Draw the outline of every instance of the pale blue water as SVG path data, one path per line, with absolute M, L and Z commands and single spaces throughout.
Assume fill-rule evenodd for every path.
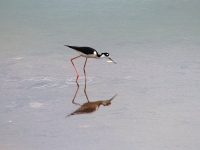
M 200 146 L 199 140 L 200 136 L 200 59 L 200 1 L 196 0 L 165 0 L 161 1 L 153 0 L 113 1 L 109 0 L 97 1 L 79 1 L 75 0 L 49 1 L 9 1 L 1 0 L 0 5 L 0 84 L 0 149 L 7 150 L 40 150 L 69 149 L 73 150 L 84 149 L 126 149 L 153 150 L 157 149 L 198 150 Z M 87 94 L 91 101 L 110 99 L 114 94 L 118 94 L 109 107 L 101 106 L 99 110 L 91 114 L 72 116 L 66 119 L 66 115 L 79 108 L 71 103 L 76 90 L 76 85 L 74 81 L 75 75 L 70 59 L 78 54 L 72 50 L 63 46 L 65 44 L 81 46 L 90 46 L 101 52 L 108 52 L 118 64 L 108 63 L 104 60 L 89 59 L 87 65 Z M 79 58 L 74 61 L 81 76 L 79 80 L 80 87 L 75 102 L 85 103 L 83 69 L 84 58 Z

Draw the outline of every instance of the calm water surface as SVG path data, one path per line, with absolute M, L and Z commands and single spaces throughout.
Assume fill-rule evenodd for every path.
M 0 149 L 6 150 L 60 150 L 69 149 L 73 150 L 86 149 L 122 149 L 153 150 L 158 149 L 183 150 L 200 150 L 200 92 L 200 8 L 200 2 L 196 0 L 165 0 L 161 1 L 153 0 L 114 1 L 110 0 L 96 1 L 87 1 L 81 2 L 76 0 L 46 1 L 8 1 L 2 0 L 0 7 L 0 69 Z M 75 51 L 62 46 L 66 44 L 81 46 L 91 46 L 101 52 L 109 52 L 117 64 L 109 63 L 105 60 L 89 59 L 87 65 L 87 95 L 91 101 L 104 100 L 111 98 L 114 94 L 118 94 L 110 106 L 101 106 L 98 111 L 90 114 L 72 116 L 67 118 L 65 117 L 79 107 L 71 103 L 77 88 L 75 80 L 75 72 L 69 59 L 78 55 Z M 79 82 L 80 86 L 75 101 L 81 104 L 87 102 L 84 92 L 84 75 L 82 70 L 85 59 L 80 57 L 75 63 L 80 74 Z

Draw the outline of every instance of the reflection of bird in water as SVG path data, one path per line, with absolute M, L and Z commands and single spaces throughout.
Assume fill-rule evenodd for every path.
M 100 106 L 101 105 L 108 106 L 110 105 L 112 100 L 117 96 L 117 94 L 115 95 L 110 99 L 108 100 L 103 100 L 92 102 L 88 102 L 83 104 L 83 106 L 82 104 L 80 108 L 68 115 L 68 116 L 72 115 L 81 114 L 91 113 L 97 110 Z
M 105 52 L 105 53 L 98 54 L 98 52 L 94 49 L 90 47 L 82 47 L 74 46 L 64 45 L 75 50 L 79 53 L 80 53 L 80 55 L 71 59 L 71 61 L 73 65 L 77 75 L 76 80 L 78 80 L 79 76 L 78 72 L 73 62 L 73 60 L 82 56 L 82 57 L 86 57 L 86 58 L 83 70 L 84 70 L 85 79 L 86 79 L 85 68 L 86 68 L 87 58 L 106 58 L 110 59 L 113 63 L 117 63 L 111 59 L 109 53 Z

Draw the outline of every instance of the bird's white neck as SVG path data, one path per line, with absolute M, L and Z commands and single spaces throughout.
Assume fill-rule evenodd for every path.
M 96 56 L 100 57 L 98 58 L 102 58 L 106 57 L 104 53 L 101 54 Z

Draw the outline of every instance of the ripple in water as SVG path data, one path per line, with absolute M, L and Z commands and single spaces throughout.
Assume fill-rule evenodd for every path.
M 76 78 L 72 78 L 66 79 L 68 80 L 61 78 L 62 79 L 58 79 L 50 77 L 31 77 L 33 78 L 29 78 L 21 80 L 21 81 L 25 83 L 25 85 L 23 85 L 28 87 L 26 88 L 37 89 L 54 88 L 63 88 L 67 87 L 78 84 L 76 82 Z M 84 85 L 85 83 L 85 78 L 83 77 L 79 77 L 78 81 L 79 85 Z M 87 83 L 90 83 L 94 81 L 96 82 L 98 80 L 91 77 L 87 77 Z
M 31 84 L 31 86 L 34 90 L 34 88 L 38 89 L 37 88 L 39 89 L 44 88 L 55 87 L 57 86 L 57 82 L 58 82 L 56 78 L 48 77 L 37 77 L 33 78 L 23 79 L 22 82 L 26 82 L 27 84 Z
M 67 85 L 76 84 L 78 84 L 76 82 L 76 78 L 71 78 L 67 80 L 66 83 Z M 79 77 L 78 82 L 80 84 L 85 84 L 85 78 L 83 77 Z M 92 77 L 87 77 L 86 79 L 87 83 L 92 82 L 92 80 L 93 82 Z

